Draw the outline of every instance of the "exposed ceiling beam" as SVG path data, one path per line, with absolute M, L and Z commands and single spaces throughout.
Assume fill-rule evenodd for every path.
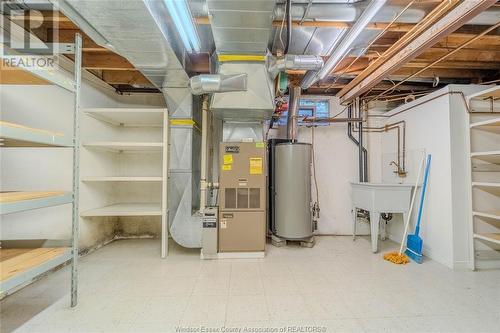
M 110 84 L 135 85 L 145 86 L 149 87 L 153 87 L 150 81 L 139 71 L 107 70 L 103 70 L 101 74 L 102 80 Z
M 311 27 L 322 28 L 320 27 L 331 28 L 346 29 L 350 28 L 353 24 L 352 22 L 330 21 L 305 21 L 301 23 L 298 21 L 292 21 L 292 27 Z M 384 30 L 388 25 L 387 32 L 404 33 L 408 32 L 415 27 L 416 24 L 410 23 L 393 23 L 390 27 L 388 22 L 374 22 L 367 25 L 366 30 Z M 467 38 L 480 32 L 483 28 L 483 26 L 477 25 L 467 25 L 458 29 L 452 36 Z M 199 25 L 210 25 L 210 21 L 208 16 L 194 17 L 195 23 Z M 280 20 L 276 20 L 271 24 L 275 27 L 281 27 L 282 21 Z M 438 3 L 442 3 L 444 1 L 437 1 Z
M 385 77 L 400 68 L 406 63 L 414 59 L 428 49 L 438 41 L 451 33 L 480 13 L 489 7 L 495 4 L 497 0 L 469 0 L 459 4 L 450 11 L 441 19 L 431 25 L 425 24 L 421 26 L 426 26 L 426 30 L 417 34 L 413 31 L 409 32 L 403 36 L 404 43 L 396 43 L 398 48 L 392 48 L 385 52 L 384 55 L 372 64 L 345 87 L 337 94 L 343 102 L 349 101 L 367 91 L 373 87 Z M 410 38 L 404 38 L 409 34 L 413 36 Z
M 22 69 L 6 66 L 4 66 L 0 61 L 0 84 L 9 85 L 7 84 L 16 85 L 47 85 L 51 83 Z
M 86 69 L 93 69 L 112 70 L 131 71 L 135 70 L 134 66 L 126 59 L 114 53 L 110 52 L 83 52 L 82 67 Z M 75 58 L 71 55 L 67 55 L 71 60 Z
M 58 42 L 63 43 L 74 43 L 75 39 L 75 34 L 79 32 L 82 36 L 82 48 L 84 52 L 109 52 L 109 50 L 101 46 L 96 43 L 85 34 L 78 29 L 70 29 L 58 30 L 54 32 L 52 29 L 48 29 L 47 36 L 48 42 L 54 42 L 54 36 L 57 34 Z
M 447 69 L 468 69 L 487 70 L 491 69 L 494 70 L 500 68 L 500 63 L 496 62 L 467 61 L 442 61 L 433 66 L 432 68 Z M 418 59 L 404 64 L 403 68 L 423 68 L 427 66 L 433 62 L 429 60 L 420 60 Z
M 11 15 L 10 18 L 13 21 L 22 21 L 26 20 L 35 21 L 33 20 L 41 21 L 42 19 L 46 22 L 71 22 L 71 20 L 59 11 L 29 11 L 30 15 Z M 27 12 L 22 12 L 25 13 Z
M 430 68 L 421 73 L 416 76 L 419 77 L 423 77 L 432 78 L 436 77 L 445 78 L 461 78 L 471 79 L 490 76 L 490 75 L 493 70 L 479 70 L 459 68 L 460 69 L 442 68 Z M 391 75 L 391 77 L 398 77 L 404 78 L 408 76 L 412 75 L 418 71 L 419 69 L 424 67 L 424 66 L 412 68 L 413 67 L 405 67 L 398 70 Z

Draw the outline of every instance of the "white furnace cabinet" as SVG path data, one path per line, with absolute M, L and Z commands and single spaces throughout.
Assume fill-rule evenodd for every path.
M 421 231 L 424 247 L 424 255 L 453 269 L 467 269 L 471 261 L 469 226 L 470 206 L 470 175 L 468 147 L 469 116 L 466 105 L 467 96 L 489 88 L 491 86 L 469 85 L 450 85 L 423 97 L 387 112 L 390 117 L 386 119 L 386 123 L 406 121 L 406 153 L 417 156 L 423 151 L 433 156 L 424 208 Z M 399 217 L 388 223 L 388 235 L 393 241 L 401 242 L 403 223 Z M 395 139 L 390 135 L 381 135 L 381 157 L 396 153 Z M 407 159 L 408 176 L 402 182 L 414 183 L 418 168 L 419 158 Z M 391 167 L 380 161 L 384 174 Z M 416 217 L 418 209 L 414 209 L 412 222 L 416 222 Z

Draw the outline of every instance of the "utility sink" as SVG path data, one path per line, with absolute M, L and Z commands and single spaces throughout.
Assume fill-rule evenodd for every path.
M 358 209 L 362 209 L 370 212 L 370 223 L 372 250 L 375 254 L 378 250 L 378 239 L 380 224 L 380 213 L 402 213 L 405 221 L 408 213 L 413 185 L 409 184 L 376 183 L 364 182 L 351 182 L 352 194 L 351 193 L 353 218 L 353 239 L 355 239 L 356 233 L 356 218 Z M 385 223 L 382 226 L 382 235 L 385 239 Z

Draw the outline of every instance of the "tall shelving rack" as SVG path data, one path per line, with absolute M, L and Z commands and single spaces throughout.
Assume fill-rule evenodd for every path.
M 167 208 L 168 156 L 168 111 L 164 108 L 109 108 L 88 108 L 82 109 L 83 118 L 82 123 L 82 195 L 81 199 L 82 209 L 80 217 L 90 224 L 94 220 L 122 223 L 125 219 L 134 219 L 140 223 L 144 221 L 151 221 L 157 216 L 161 221 L 161 258 L 166 257 L 168 250 L 168 212 Z
M 475 270 L 477 266 L 476 259 L 482 259 L 477 247 L 477 242 L 483 242 L 499 252 L 500 248 L 500 87 L 497 86 L 480 92 L 476 94 L 468 96 L 468 101 L 470 112 L 469 131 L 470 183 L 470 209 L 471 213 L 469 233 L 470 239 L 470 247 L 471 269 Z M 492 259 L 500 259 L 499 254 Z
M 64 54 L 75 54 L 73 81 L 56 72 L 37 69 L 25 69 L 32 74 L 60 87 L 70 91 L 74 94 L 73 137 L 67 139 L 62 133 L 52 132 L 48 130 L 29 127 L 0 120 L 0 144 L 1 148 L 50 147 L 68 149 L 73 149 L 72 176 L 72 191 L 22 191 L 2 192 L 0 199 L 0 215 L 68 204 L 72 204 L 72 222 L 70 247 L 62 247 L 58 242 L 44 241 L 42 247 L 26 247 L 35 242 L 16 240 L 2 241 L 2 247 L 0 251 L 0 294 L 6 294 L 29 283 L 35 278 L 66 262 L 71 261 L 71 306 L 76 307 L 78 299 L 78 263 L 79 203 L 79 168 L 80 122 L 79 117 L 81 82 L 82 46 L 82 39 L 80 34 L 76 34 L 74 44 L 56 45 L 55 50 L 64 50 Z M 6 243 L 13 246 L 5 247 Z

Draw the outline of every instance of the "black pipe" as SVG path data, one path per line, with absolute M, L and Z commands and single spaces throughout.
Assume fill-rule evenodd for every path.
M 364 182 L 365 177 L 364 176 L 364 170 L 363 165 L 364 167 L 363 146 L 363 135 L 362 126 L 363 126 L 362 122 L 363 121 L 359 122 L 359 130 L 360 128 L 358 139 L 358 149 L 359 147 L 358 157 L 359 161 L 362 161 L 362 165 L 360 165 L 359 172 L 359 176 Z
M 360 148 L 360 152 L 358 164 L 359 170 L 359 182 L 368 182 L 368 176 L 367 151 L 364 146 L 360 145 L 359 141 L 352 135 L 352 123 L 348 123 L 347 132 L 348 136 L 354 144 L 356 144 Z M 348 106 L 348 118 L 352 118 L 352 106 Z M 362 122 L 359 123 L 362 129 Z M 360 137 L 362 143 L 362 133 Z
M 286 2 L 285 15 L 287 23 L 287 40 L 284 52 L 284 54 L 288 54 L 289 46 L 291 41 L 292 35 L 292 25 L 291 6 L 291 0 L 287 0 Z

